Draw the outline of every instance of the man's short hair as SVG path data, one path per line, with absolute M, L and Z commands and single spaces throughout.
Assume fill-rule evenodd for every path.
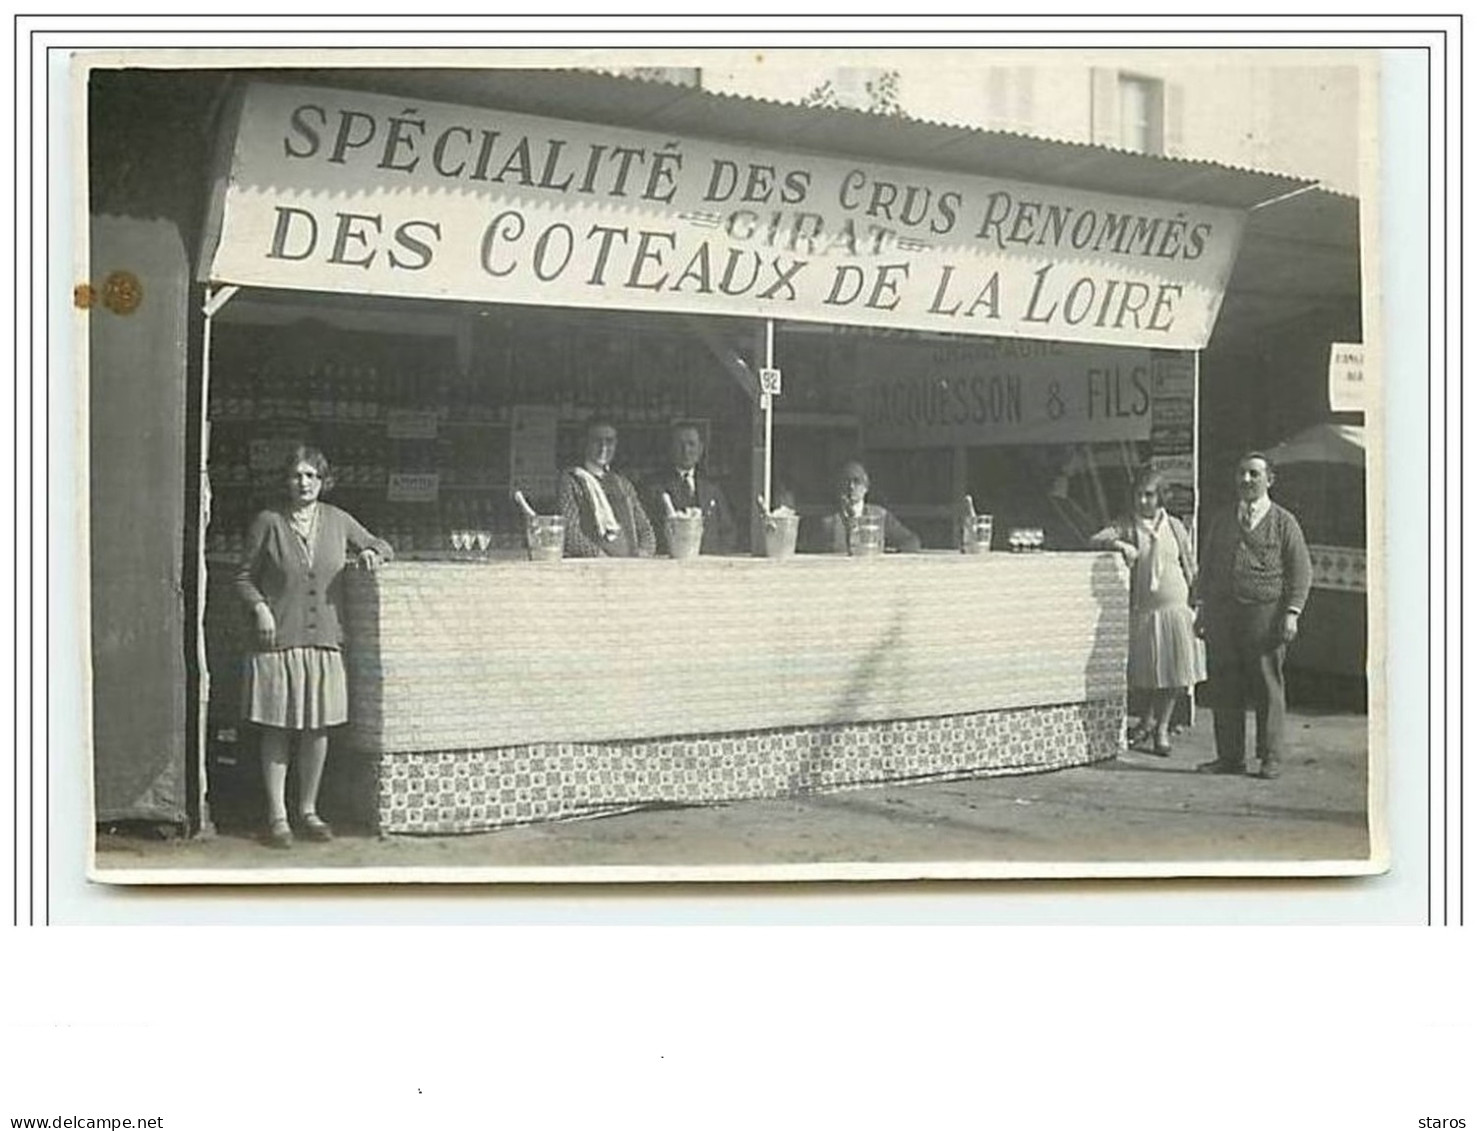
M 619 430 L 612 418 L 601 416 L 596 416 L 591 418 L 586 422 L 584 434 L 587 439 L 597 428 L 609 428 L 618 434 Z
M 1275 462 L 1262 450 L 1248 450 L 1237 458 L 1237 468 L 1243 463 L 1253 459 L 1257 459 L 1262 461 L 1269 476 L 1275 473 Z

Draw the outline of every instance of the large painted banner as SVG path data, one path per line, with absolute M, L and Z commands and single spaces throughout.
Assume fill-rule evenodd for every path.
M 275 287 L 493 302 L 737 315 L 961 333 L 1173 348 L 1202 348 L 1210 335 L 1238 246 L 1243 217 L 1232 211 L 778 151 L 351 92 L 262 84 L 247 88 L 228 175 L 217 198 L 203 274 L 211 281 Z

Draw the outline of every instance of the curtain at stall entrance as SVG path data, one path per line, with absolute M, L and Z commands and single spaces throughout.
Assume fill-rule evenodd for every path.
M 177 227 L 166 221 L 95 215 L 90 224 L 90 280 L 96 298 L 85 316 L 89 325 L 88 412 L 92 737 L 95 820 L 103 821 L 136 819 L 180 823 L 187 820 L 185 635 L 183 580 L 188 263 Z

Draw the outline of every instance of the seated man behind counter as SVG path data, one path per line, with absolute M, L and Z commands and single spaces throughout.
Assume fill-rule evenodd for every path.
M 617 445 L 617 430 L 609 421 L 597 419 L 587 425 L 583 464 L 561 472 L 558 493 L 560 509 L 566 520 L 565 555 L 571 557 L 652 557 L 655 552 L 655 533 L 635 490 L 628 480 L 611 468 Z
M 705 450 L 699 429 L 691 424 L 673 425 L 670 438 L 670 466 L 645 481 L 642 496 L 647 512 L 655 526 L 659 552 L 670 553 L 667 540 L 663 494 L 669 495 L 676 509 L 700 508 L 704 517 L 703 534 L 700 552 L 704 554 L 723 554 L 734 552 L 736 528 L 731 509 L 719 484 L 697 469 Z
M 864 512 L 882 521 L 885 549 L 908 553 L 921 551 L 921 539 L 885 508 L 865 501 L 870 482 L 866 468 L 858 461 L 850 461 L 839 467 L 836 479 L 836 508 L 832 513 L 805 519 L 801 526 L 800 549 L 808 553 L 848 553 L 851 528 Z

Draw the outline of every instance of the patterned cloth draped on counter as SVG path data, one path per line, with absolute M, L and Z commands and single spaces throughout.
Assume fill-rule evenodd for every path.
M 903 777 L 1048 768 L 1113 757 L 1121 737 L 1128 616 L 1124 569 L 1114 554 L 979 556 L 926 554 L 879 560 L 702 558 L 677 566 L 661 561 L 568 561 L 550 569 L 522 564 L 401 563 L 350 581 L 348 612 L 352 744 L 379 761 L 381 828 L 456 831 L 645 801 L 717 801 Z M 482 816 L 453 803 L 446 818 L 407 817 L 405 790 L 413 778 L 417 797 L 479 794 Z

